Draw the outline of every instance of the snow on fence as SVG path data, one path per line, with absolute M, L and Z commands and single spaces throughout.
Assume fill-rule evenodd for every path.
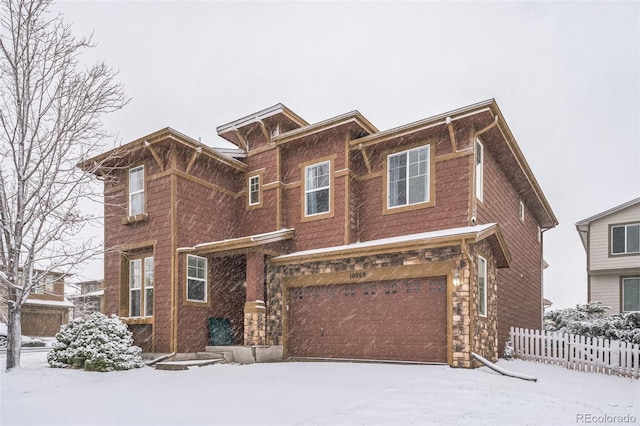
M 640 345 L 617 340 L 613 340 L 562 333 L 523 329 L 511 327 L 510 336 L 514 356 L 522 359 L 554 364 L 581 371 L 602 373 L 612 375 L 618 375 L 627 377 L 640 378 Z

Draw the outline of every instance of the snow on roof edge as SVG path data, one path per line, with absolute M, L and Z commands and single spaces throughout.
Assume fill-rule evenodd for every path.
M 479 233 L 497 225 L 495 223 L 490 223 L 486 224 L 441 230 L 386 238 L 361 242 L 345 245 L 321 248 L 295 252 L 275 257 L 273 259 L 287 259 L 287 258 L 325 253 L 336 252 L 355 249 L 386 245 L 396 243 L 455 236 L 473 233 Z

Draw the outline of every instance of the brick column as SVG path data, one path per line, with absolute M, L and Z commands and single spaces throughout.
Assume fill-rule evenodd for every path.
M 266 308 L 264 300 L 264 255 L 260 252 L 249 252 L 246 256 L 246 301 L 244 309 L 244 346 L 261 345 L 266 344 Z

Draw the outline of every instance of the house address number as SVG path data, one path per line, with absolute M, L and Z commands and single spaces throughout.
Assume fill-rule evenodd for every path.
M 354 272 L 350 273 L 350 279 L 361 279 L 366 278 L 366 272 Z

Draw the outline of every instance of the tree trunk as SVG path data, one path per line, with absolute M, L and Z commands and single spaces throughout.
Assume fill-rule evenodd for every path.
M 6 368 L 7 371 L 13 368 L 20 366 L 21 344 L 21 314 L 22 306 L 16 305 L 9 303 L 8 316 L 8 321 L 7 330 L 8 334 Z

